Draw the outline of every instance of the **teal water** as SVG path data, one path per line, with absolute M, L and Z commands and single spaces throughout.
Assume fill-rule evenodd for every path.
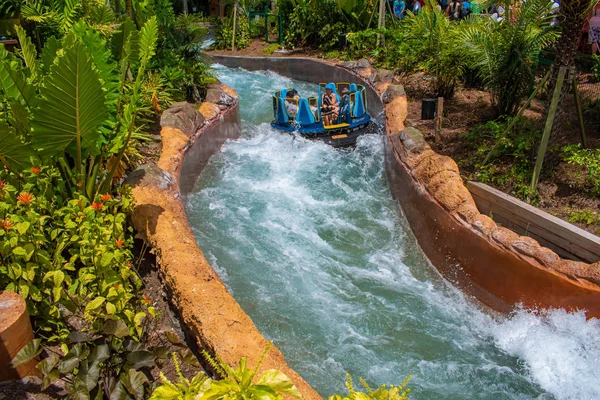
M 253 72 L 216 66 L 221 80 L 239 92 L 244 133 L 241 139 L 229 142 L 211 160 L 198 179 L 196 190 L 185 198 L 187 213 L 200 246 L 231 292 L 263 334 L 282 350 L 287 360 L 322 396 L 344 391 L 345 373 L 365 378 L 369 384 L 398 383 L 411 373 L 412 399 L 600 399 L 600 322 L 595 319 L 586 321 L 584 312 L 566 313 L 563 309 L 539 314 L 517 309 L 508 317 L 498 317 L 486 311 L 443 280 L 422 255 L 405 220 L 389 193 L 383 163 L 383 145 L 381 135 L 364 136 L 353 151 L 344 151 L 276 132 L 267 124 L 272 118 L 270 93 L 278 88 L 293 86 L 303 95 L 317 91 L 315 85 L 294 81 L 270 72 Z

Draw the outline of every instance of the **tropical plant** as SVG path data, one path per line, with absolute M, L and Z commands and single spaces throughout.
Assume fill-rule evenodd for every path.
M 410 15 L 404 22 L 407 41 L 412 51 L 417 51 L 422 55 L 418 61 L 418 68 L 431 74 L 434 80 L 434 85 L 438 96 L 450 97 L 453 95 L 456 83 L 462 76 L 467 61 L 460 50 L 462 46 L 459 34 L 459 25 L 450 21 L 442 10 L 439 10 L 435 0 L 427 0 L 427 4 L 417 16 Z
M 476 70 L 478 76 L 487 88 L 491 91 L 498 115 L 512 115 L 516 114 L 523 99 L 529 93 L 534 82 L 537 59 L 540 51 L 552 43 L 557 38 L 557 31 L 552 27 L 551 0 L 532 0 L 523 3 L 518 10 L 508 10 L 509 15 L 503 21 L 499 22 L 484 18 L 471 17 L 467 23 L 463 23 L 459 34 L 463 42 L 463 56 L 470 61 L 470 66 Z
M 205 351 L 201 352 L 213 370 L 221 376 L 222 380 L 213 380 L 209 378 L 202 372 L 190 380 L 186 379 L 181 372 L 176 356 L 173 355 L 179 379 L 178 383 L 170 382 L 161 372 L 162 385 L 156 388 L 150 399 L 158 400 L 202 399 L 209 400 L 232 399 L 242 400 L 247 399 L 280 400 L 283 394 L 302 399 L 300 393 L 289 377 L 277 370 L 267 370 L 259 375 L 258 370 L 271 346 L 270 344 L 265 350 L 261 358 L 254 369 L 247 367 L 247 358 L 241 358 L 236 369 L 231 367 L 219 358 L 215 358 Z
M 286 0 L 280 2 L 279 6 L 282 11 L 283 26 L 285 27 L 285 41 L 287 45 L 294 47 L 301 47 L 309 44 L 316 47 L 332 40 L 334 35 L 340 32 L 338 28 L 334 28 L 338 22 L 345 23 L 345 20 L 335 1 L 331 0 L 317 1 L 319 0 Z M 327 29 L 327 34 L 323 35 L 322 30 Z
M 36 155 L 44 160 L 52 159 L 59 167 L 69 193 L 75 193 L 77 187 L 82 187 L 85 194 L 90 200 L 111 188 L 114 176 L 135 130 L 135 121 L 140 103 L 141 91 L 146 69 L 154 53 L 158 33 L 155 18 L 151 18 L 138 34 L 126 21 L 121 26 L 120 33 L 113 37 L 113 55 L 119 66 L 113 60 L 104 40 L 95 30 L 88 28 L 84 22 L 77 23 L 61 41 L 51 38 L 43 49 L 41 66 L 36 61 L 33 46 L 27 37 L 22 39 L 25 65 L 0 46 L 0 70 L 5 71 L 0 82 L 0 99 L 12 108 L 7 121 L 0 126 L 0 135 L 7 144 L 0 150 L 0 159 L 6 167 L 18 172 L 25 168 L 30 156 Z M 125 93 L 127 78 L 135 65 L 137 73 L 129 92 Z
M 339 10 L 346 19 L 347 25 L 353 30 L 359 30 L 368 29 L 370 26 L 378 9 L 379 1 L 367 0 L 337 0 L 337 5 Z
M 594 81 L 599 82 L 600 82 L 600 56 L 596 55 L 592 55 L 593 64 L 592 67 L 592 72 Z
M 142 399 L 147 398 L 151 391 L 151 383 L 147 376 L 148 371 L 154 367 L 157 359 L 167 357 L 168 351 L 166 347 L 160 346 L 149 348 L 131 336 L 129 329 L 123 321 L 106 317 L 100 320 L 90 329 L 84 332 L 73 332 L 69 334 L 68 341 L 60 346 L 60 351 L 54 348 L 43 346 L 41 339 L 36 339 L 25 346 L 13 360 L 12 365 L 17 366 L 28 362 L 43 351 L 48 355 L 36 365 L 43 378 L 42 391 L 58 380 L 62 381 L 70 399 Z
M 360 378 L 360 381 L 366 391 L 367 392 L 357 391 L 355 388 L 350 374 L 347 374 L 346 386 L 349 392 L 345 397 L 338 394 L 329 397 L 327 400 L 407 400 L 409 399 L 408 395 L 412 389 L 406 388 L 408 381 L 413 377 L 409 376 L 398 386 L 391 385 L 389 388 L 384 384 L 374 390 L 370 388 L 370 387 L 364 379 Z
M 578 144 L 574 145 L 569 145 L 562 148 L 562 159 L 570 164 L 578 167 L 583 170 L 582 176 L 584 177 L 581 184 L 577 185 L 578 188 L 586 191 L 593 195 L 600 195 L 600 149 L 584 149 Z
M 116 195 L 104 194 L 91 201 L 80 195 L 70 196 L 66 194 L 64 179 L 55 167 L 38 165 L 16 174 L 4 169 L 0 170 L 0 208 L 3 218 L 0 222 L 0 255 L 2 262 L 0 269 L 0 289 L 18 292 L 26 301 L 27 307 L 37 332 L 45 339 L 51 341 L 65 339 L 71 322 L 80 327 L 93 324 L 98 316 L 106 316 L 118 318 L 130 327 L 132 334 L 141 335 L 139 320 L 147 315 L 136 308 L 139 304 L 134 297 L 141 283 L 132 267 L 132 241 L 127 223 L 127 215 L 132 209 L 132 199 L 128 189 L 122 187 Z

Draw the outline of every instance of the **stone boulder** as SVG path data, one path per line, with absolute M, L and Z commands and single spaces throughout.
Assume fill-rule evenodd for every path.
M 173 182 L 173 178 L 169 173 L 161 169 L 154 163 L 142 164 L 129 174 L 123 183 L 135 187 L 151 187 L 163 190 L 169 189 Z
M 179 102 L 174 104 L 168 109 L 163 112 L 160 122 L 161 127 L 170 127 L 179 129 L 189 137 L 195 134 L 199 128 L 203 126 L 205 119 L 203 115 L 199 111 L 195 109 L 194 105 L 186 102 Z
M 211 85 L 207 90 L 206 101 L 212 103 L 219 105 L 227 106 L 231 106 L 235 104 L 235 98 L 230 94 L 220 85 Z
M 392 102 L 394 100 L 399 97 L 406 97 L 406 94 L 403 86 L 399 84 L 393 84 L 388 86 L 387 90 L 383 93 L 382 98 L 382 100 L 384 104 L 388 104 Z

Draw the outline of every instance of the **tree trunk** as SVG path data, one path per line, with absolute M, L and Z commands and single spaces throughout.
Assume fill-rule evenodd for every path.
M 560 67 L 565 66 L 568 72 L 560 94 L 556 115 L 552 127 L 549 145 L 549 149 L 559 144 L 561 139 L 560 129 L 565 115 L 564 109 L 566 98 L 572 94 L 572 79 L 575 79 L 575 74 L 569 70 L 574 67 L 575 61 L 575 57 L 581 31 L 586 17 L 586 12 L 592 0 L 561 0 L 558 18 L 561 34 L 555 45 L 556 59 L 553 67 L 551 79 L 548 90 L 549 95 L 547 101 L 545 115 L 544 115 L 547 120 L 551 100 Z M 559 161 L 559 155 L 556 152 L 547 154 L 547 163 L 551 167 L 555 166 Z
M 585 12 L 588 8 L 590 4 L 590 0 L 565 0 L 561 2 L 559 14 L 559 25 L 561 29 L 561 34 L 555 46 L 556 58 L 553 69 L 549 93 L 553 92 L 559 68 L 564 65 L 568 69 L 574 67 L 575 61 L 576 50 L 583 25 L 587 16 Z M 573 74 L 567 74 L 568 80 L 562 89 L 559 101 L 558 112 L 552 130 L 552 136 L 555 136 L 559 128 L 564 115 L 563 105 L 566 95 L 570 95 L 572 91 L 572 82 Z M 546 110 L 548 110 L 551 96 L 549 96 L 547 101 Z
M 184 14 L 188 14 L 189 13 L 188 4 L 188 0 L 182 0 L 183 6 L 183 12 Z
M 122 11 L 121 8 L 121 1 L 119 0 L 114 0 L 115 8 L 115 10 L 114 10 L 117 15 L 117 16 L 121 16 Z
M 128 16 L 135 22 L 135 16 L 133 6 L 133 0 L 125 0 L 126 6 L 126 11 Z

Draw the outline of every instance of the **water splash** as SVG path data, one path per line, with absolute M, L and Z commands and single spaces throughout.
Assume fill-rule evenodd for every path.
M 315 85 L 292 81 L 271 72 L 251 72 L 218 67 L 223 81 L 238 91 L 245 130 L 243 138 L 226 144 L 221 153 L 214 156 L 197 181 L 197 190 L 185 199 L 189 218 L 201 247 L 239 303 L 252 318 L 258 328 L 282 350 L 288 362 L 323 395 L 344 391 L 345 372 L 364 377 L 370 384 L 397 383 L 412 373 L 412 399 L 600 399 L 599 320 L 586 321 L 583 313 L 568 313 L 558 310 L 542 314 L 518 309 L 506 319 L 488 314 L 438 276 L 421 253 L 406 222 L 389 193 L 383 165 L 382 137 L 373 135 L 362 137 L 354 151 L 339 151 L 323 144 L 279 133 L 271 129 L 270 94 L 276 89 L 293 86 L 304 92 L 316 91 Z

